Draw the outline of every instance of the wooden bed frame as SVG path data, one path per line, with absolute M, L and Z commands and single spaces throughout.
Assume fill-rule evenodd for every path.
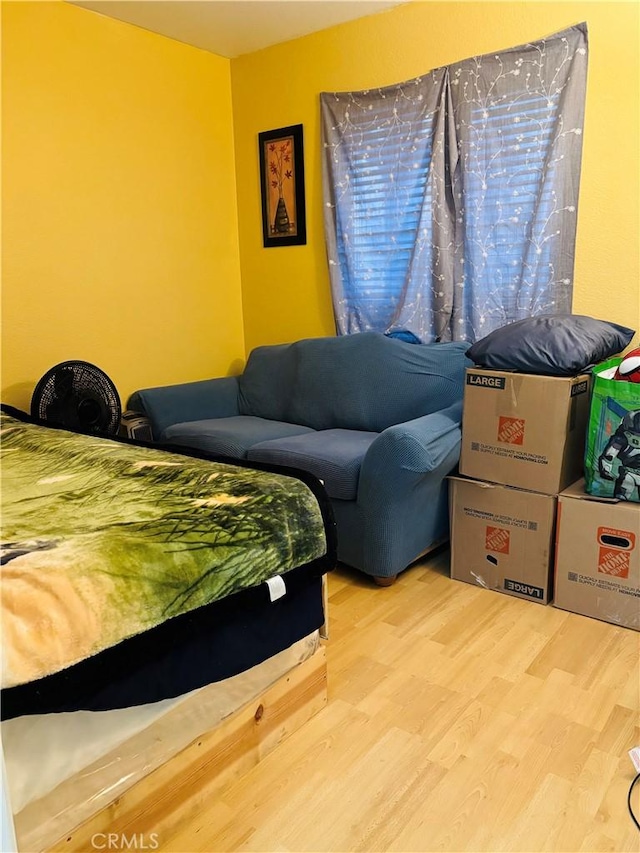
M 97 833 L 147 836 L 155 832 L 162 843 L 162 835 L 176 829 L 196 813 L 202 804 L 249 770 L 326 705 L 327 695 L 326 651 L 322 644 L 310 658 L 293 668 L 254 699 L 229 716 L 213 729 L 195 740 L 164 764 L 151 772 L 92 816 L 59 838 L 46 838 L 38 828 L 38 802 L 16 817 L 17 848 L 32 851 L 86 851 L 92 849 L 91 840 Z

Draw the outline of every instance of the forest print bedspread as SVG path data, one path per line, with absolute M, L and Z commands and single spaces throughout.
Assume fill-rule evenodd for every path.
M 164 621 L 323 556 L 327 548 L 323 516 L 312 490 L 297 478 L 69 432 L 25 422 L 1 412 L 2 510 L 2 687 L 16 686 L 61 670 Z

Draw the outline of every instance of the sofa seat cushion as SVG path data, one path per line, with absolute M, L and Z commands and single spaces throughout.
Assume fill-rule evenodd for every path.
M 357 497 L 358 480 L 362 461 L 369 447 L 378 436 L 378 432 L 370 432 L 340 429 L 330 429 L 267 441 L 254 445 L 249 449 L 247 457 L 250 461 L 263 462 L 298 468 L 310 472 L 323 481 L 326 490 L 330 497 L 345 500 L 353 500 Z
M 252 445 L 275 439 L 289 438 L 300 434 L 313 433 L 313 429 L 303 426 L 249 416 L 235 416 L 233 417 L 211 419 L 174 424 L 163 431 L 160 438 L 161 442 L 196 448 L 213 454 L 238 458 L 247 458 L 247 451 Z

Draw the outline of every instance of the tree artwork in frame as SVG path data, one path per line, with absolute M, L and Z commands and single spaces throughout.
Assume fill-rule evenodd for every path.
M 304 185 L 303 130 L 301 124 L 259 133 L 259 147 L 262 205 L 263 243 L 265 247 L 300 245 L 306 244 L 306 223 Z

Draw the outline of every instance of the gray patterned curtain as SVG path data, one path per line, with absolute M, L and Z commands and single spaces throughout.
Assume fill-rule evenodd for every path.
M 581 24 L 545 39 L 499 53 L 468 59 L 399 85 L 353 93 L 321 94 L 326 237 L 337 333 L 409 329 L 422 340 L 477 340 L 501 325 L 535 314 L 570 312 L 587 62 L 587 24 Z

